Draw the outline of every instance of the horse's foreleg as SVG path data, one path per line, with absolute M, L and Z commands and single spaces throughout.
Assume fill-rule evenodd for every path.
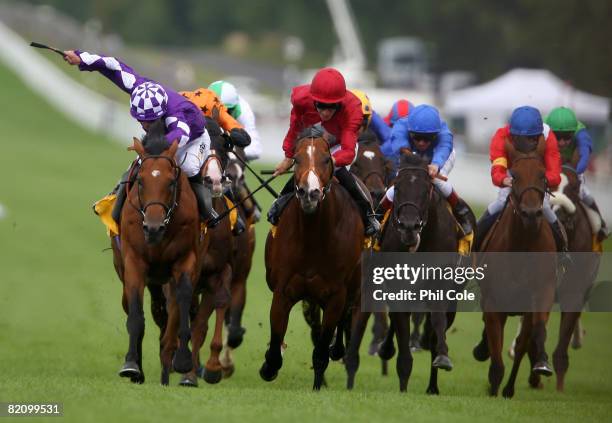
M 321 330 L 321 308 L 316 304 L 311 301 L 303 300 L 302 303 L 302 310 L 303 316 L 306 322 L 310 329 L 310 333 L 311 339 L 313 346 L 315 346 L 320 336 Z
M 486 335 L 491 362 L 490 363 L 488 379 L 490 384 L 490 395 L 497 396 L 498 392 L 504 373 L 504 367 L 502 355 L 503 343 L 503 333 L 505 322 L 507 317 L 504 313 L 486 312 L 484 314 Z
M 314 374 L 314 379 L 313 390 L 319 390 L 323 384 L 324 378 L 324 374 L 329 362 L 329 346 L 334 334 L 334 332 L 345 310 L 346 292 L 339 292 L 326 303 L 323 313 L 321 333 L 313 351 L 312 359 Z
M 436 355 L 432 363 L 434 367 L 448 371 L 452 370 L 453 365 L 448 355 L 448 346 L 446 340 L 446 332 L 448 324 L 446 312 L 432 312 L 430 315 L 432 329 L 434 336 L 433 342 L 431 344 L 432 351 L 435 347 Z
M 123 297 L 124 309 L 127 305 L 127 320 L 126 325 L 129 336 L 129 345 L 124 364 L 119 372 L 119 376 L 124 377 L 129 377 L 133 383 L 144 383 L 144 374 L 142 370 L 142 343 L 145 325 L 144 320 L 143 301 L 144 289 L 145 285 L 143 268 L 142 264 L 132 260 L 130 260 L 126 265 L 125 279 L 123 289 Z
M 269 347 L 265 355 L 265 360 L 259 372 L 261 377 L 266 381 L 272 381 L 277 377 L 279 369 L 282 367 L 282 361 L 281 348 L 288 325 L 289 314 L 294 303 L 281 292 L 275 290 L 273 294 L 272 304 L 270 310 L 270 323 L 271 333 Z
M 532 334 L 532 341 L 535 345 L 536 361 L 532 369 L 536 374 L 547 376 L 551 376 L 553 372 L 548 362 L 548 357 L 545 350 L 546 332 L 546 325 L 548 320 L 549 314 L 548 312 L 534 312 L 532 315 L 532 323 L 533 327 Z
M 163 289 L 166 299 L 168 317 L 165 329 L 160 340 L 160 360 L 162 368 L 161 377 L 161 385 L 169 385 L 169 375 L 172 368 L 172 364 L 173 358 L 178 346 L 177 335 L 179 320 L 179 313 L 176 300 L 175 286 L 172 284 L 166 284 Z
M 514 360 L 510 376 L 504 388 L 502 393 L 505 398 L 511 398 L 514 396 L 516 379 L 520 366 L 522 360 L 529 347 L 531 337 L 532 327 L 531 320 L 527 314 L 527 318 L 523 319 L 518 336 L 516 337 L 514 351 Z
M 359 367 L 359 349 L 367 324 L 370 314 L 369 312 L 361 312 L 359 305 L 354 308 L 352 315 L 352 323 L 351 336 L 349 340 L 348 346 L 345 357 L 345 367 L 347 374 L 347 389 L 352 389 L 354 385 L 354 381 L 356 373 Z
M 183 272 L 179 277 L 176 290 L 176 299 L 179 311 L 179 328 L 178 332 L 179 344 L 173 363 L 174 370 L 180 373 L 187 373 L 191 371 L 193 367 L 191 351 L 189 349 L 189 343 L 191 335 L 190 324 L 190 315 L 189 315 L 193 292 L 192 283 L 190 276 L 187 272 Z
M 396 370 L 399 378 L 400 392 L 406 392 L 409 378 L 412 370 L 413 360 L 412 354 L 410 348 L 410 313 L 401 312 L 403 313 L 390 313 L 392 325 L 394 326 L 398 343 L 398 352 L 396 364 Z
M 558 391 L 564 391 L 564 378 L 569 366 L 569 360 L 568 349 L 571 338 L 580 316 L 580 312 L 562 312 L 559 333 L 559 339 L 555 350 L 553 354 L 553 364 L 556 375 L 556 387 Z
M 420 312 L 411 313 L 412 328 L 411 329 L 411 337 L 410 342 L 412 351 L 416 352 L 422 349 L 421 336 L 421 325 L 425 317 L 426 313 Z
M 241 325 L 241 320 L 246 300 L 246 277 L 236 281 L 232 285 L 232 296 L 229 317 L 227 343 L 228 347 L 234 349 L 241 345 L 243 341 L 243 337 L 246 330 Z
M 181 382 L 182 385 L 191 386 L 197 386 L 197 376 L 203 377 L 203 368 L 200 368 L 200 364 L 199 353 L 207 334 L 209 318 L 214 308 L 214 296 L 210 291 L 206 291 L 202 294 L 202 298 L 198 308 L 197 313 L 192 323 L 191 327 L 192 333 L 191 337 L 192 351 L 193 370 L 184 376 Z

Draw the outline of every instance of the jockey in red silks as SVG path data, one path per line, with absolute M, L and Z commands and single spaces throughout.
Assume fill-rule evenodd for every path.
M 169 144 L 177 140 L 178 144 L 175 160 L 189 180 L 196 197 L 201 219 L 210 227 L 215 226 L 219 217 L 212 205 L 212 198 L 210 190 L 204 184 L 201 170 L 210 155 L 210 138 L 206 130 L 204 117 L 199 109 L 191 102 L 174 91 L 138 74 L 130 67 L 116 58 L 77 50 L 64 51 L 66 61 L 72 65 L 77 65 L 81 71 L 98 71 L 130 96 L 130 115 L 139 122 L 146 133 L 156 122 L 162 122 L 165 128 L 165 137 Z M 122 207 L 127 195 L 126 186 L 130 171 L 129 168 L 113 191 L 116 195 L 116 201 L 112 213 L 113 218 L 118 224 Z M 221 168 L 216 172 L 221 178 Z
M 497 130 L 491 141 L 490 147 L 491 175 L 493 184 L 499 187 L 498 198 L 489 205 L 478 223 L 479 243 L 484 238 L 504 208 L 513 183 L 513 177 L 509 170 L 512 165 L 505 149 L 505 141 L 524 138 L 537 142 L 540 136 L 544 136 L 546 143 L 544 156 L 545 176 L 548 188 L 552 190 L 557 188 L 561 180 L 561 160 L 555 135 L 548 125 L 544 124 L 539 110 L 529 106 L 523 106 L 515 109 L 512 114 L 509 124 Z M 558 251 L 567 252 L 567 242 L 557 217 L 550 205 L 548 192 L 546 193 L 543 202 L 543 213 L 546 219 L 550 223 L 557 246 Z
M 356 157 L 357 141 L 363 118 L 361 101 L 352 93 L 346 90 L 345 80 L 341 73 L 333 68 L 323 68 L 316 73 L 311 83 L 293 88 L 291 98 L 292 107 L 289 128 L 283 143 L 285 159 L 276 166 L 274 175 L 278 175 L 289 169 L 293 164 L 293 157 L 298 135 L 304 129 L 320 122 L 325 130 L 336 138 L 331 148 L 332 159 L 335 170 L 334 174 L 342 186 L 347 190 L 358 206 L 364 223 L 366 237 L 377 233 L 380 226 L 374 215 L 371 203 L 354 178 L 348 170 Z M 276 226 L 282 212 L 294 194 L 294 181 L 290 179 L 281 192 L 280 196 L 272 205 L 268 214 L 268 221 Z

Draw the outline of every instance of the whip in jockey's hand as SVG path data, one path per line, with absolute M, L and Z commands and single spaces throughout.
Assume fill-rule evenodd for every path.
M 439 166 L 435 164 L 429 164 L 428 167 L 428 172 L 431 178 L 435 178 L 439 171 Z
M 289 169 L 290 169 L 294 162 L 295 161 L 291 158 L 284 158 L 275 168 L 275 170 L 273 174 L 273 176 L 277 176 L 284 173 Z
M 69 51 L 64 51 L 64 60 L 70 64 L 71 65 L 78 65 L 82 62 L 81 61 L 80 57 L 72 50 L 67 50 Z

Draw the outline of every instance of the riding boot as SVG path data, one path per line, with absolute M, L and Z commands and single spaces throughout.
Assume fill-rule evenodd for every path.
M 367 196 L 360 187 L 352 174 L 343 167 L 341 167 L 335 171 L 335 175 L 341 184 L 349 193 L 359 208 L 364 225 L 364 230 L 365 236 L 372 236 L 378 233 L 380 229 L 380 225 L 372 208 L 372 206 Z
M 291 199 L 294 195 L 294 189 L 295 187 L 293 178 L 290 178 L 285 185 L 280 193 L 278 198 L 273 202 L 268 212 L 267 217 L 268 222 L 275 226 L 278 225 L 281 215 Z
M 461 227 L 464 235 L 470 234 L 473 230 L 472 225 L 469 218 L 471 214 L 469 207 L 463 199 L 459 199 L 455 205 L 452 209 L 453 214 L 457 220 Z
M 592 203 L 589 207 L 597 213 L 599 217 L 601 222 L 601 226 L 597 234 L 597 240 L 598 242 L 602 242 L 609 237 L 610 232 L 606 225 L 606 223 L 600 211 L 598 206 L 595 201 L 594 199 Z
M 246 230 L 246 225 L 240 214 L 237 207 L 236 211 L 237 213 L 237 218 L 233 228 L 232 232 L 234 236 L 237 236 L 244 232 L 245 228 Z M 228 197 L 235 205 L 237 202 L 233 193 L 231 189 L 229 187 L 226 191 L 225 189 L 224 195 Z
M 219 220 L 218 221 L 219 216 L 212 204 L 212 195 L 209 189 L 204 184 L 201 174 L 198 174 L 188 179 L 196 197 L 200 218 L 202 221 L 206 222 L 207 227 L 214 227 L 218 224 Z
M 120 181 L 110 194 L 116 194 L 116 197 L 111 216 L 116 223 L 119 224 L 121 215 L 122 208 L 127 196 L 127 190 L 128 176 L 129 178 L 131 167 L 121 177 Z
M 498 213 L 491 215 L 487 209 L 485 212 L 477 222 L 477 228 L 473 251 L 477 251 L 480 249 L 482 242 L 490 230 L 497 219 L 499 214 Z
M 560 254 L 560 264 L 563 268 L 567 268 L 572 262 L 571 258 L 568 252 L 568 241 L 566 233 L 559 220 L 557 220 L 550 225 L 551 226 L 556 245 L 557 250 Z

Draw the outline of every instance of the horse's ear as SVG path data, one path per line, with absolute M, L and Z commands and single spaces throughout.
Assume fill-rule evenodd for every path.
M 536 150 L 537 154 L 541 157 L 544 157 L 546 148 L 546 142 L 547 142 L 544 136 L 545 135 L 540 135 L 540 137 L 538 139 L 538 144 Z
M 411 150 L 410 149 L 406 147 L 402 147 L 401 149 L 400 147 L 400 154 L 403 155 L 411 155 L 413 154 Z
M 133 145 L 129 147 L 128 146 L 128 151 L 135 151 L 140 157 L 144 157 L 145 155 L 145 151 L 141 141 L 137 138 L 133 136 Z
M 172 158 L 176 155 L 176 150 L 177 152 L 179 142 L 178 139 L 174 139 L 176 140 L 173 140 L 170 146 L 163 154 L 169 157 Z

